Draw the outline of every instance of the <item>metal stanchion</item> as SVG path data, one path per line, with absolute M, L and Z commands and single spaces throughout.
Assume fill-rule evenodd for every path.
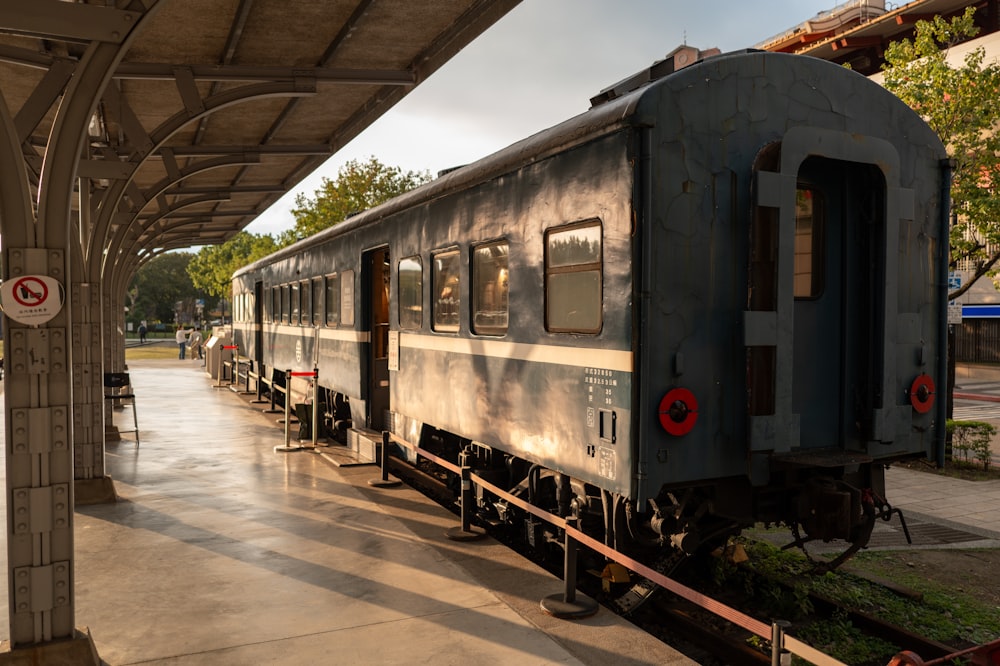
M 251 400 L 251 404 L 263 404 L 268 401 L 263 399 L 263 390 L 262 388 L 264 384 L 262 375 L 261 374 L 261 368 L 258 366 L 257 378 L 255 383 L 256 393 L 255 399 Z M 250 374 L 248 371 L 248 386 L 249 384 L 249 378 Z M 271 406 L 273 409 L 273 404 Z
M 286 370 L 286 379 L 284 407 L 284 445 L 274 447 L 274 452 L 285 452 L 300 451 L 303 447 L 291 444 L 290 435 L 290 427 L 291 417 L 290 413 L 291 397 L 291 392 L 290 388 L 292 373 L 291 369 Z
M 238 383 L 238 376 L 239 358 L 238 345 L 223 346 L 223 349 L 233 349 L 232 362 L 232 367 L 231 369 L 229 386 L 232 390 Z
M 310 378 L 313 383 L 312 409 L 311 424 L 312 429 L 311 446 L 314 449 L 317 445 L 317 410 L 316 406 L 318 401 L 318 367 L 311 371 L 301 371 L 295 372 L 289 371 L 288 375 L 289 379 L 286 383 L 286 429 L 289 418 L 287 406 L 291 399 L 291 377 L 299 377 Z M 301 443 L 299 448 L 305 448 Z
M 270 405 L 268 409 L 263 411 L 267 413 L 277 413 L 279 410 L 276 409 L 276 397 L 278 390 L 275 386 L 273 378 L 270 384 Z
M 545 597 L 540 603 L 542 610 L 548 614 L 561 619 L 578 619 L 588 617 L 596 613 L 599 607 L 596 601 L 588 598 L 577 598 L 576 593 L 577 561 L 577 546 L 570 534 L 569 528 L 576 528 L 578 518 L 574 517 L 567 517 L 564 544 L 564 593 Z
M 316 449 L 318 442 L 318 427 L 319 421 L 318 417 L 319 409 L 319 389 L 318 368 L 314 367 L 313 391 L 311 427 L 312 441 L 312 447 Z
M 772 624 L 772 637 L 771 662 L 772 666 L 784 666 L 791 663 L 791 655 L 788 651 L 784 649 L 784 641 L 783 639 L 785 631 L 791 626 L 790 622 L 783 620 L 775 620 Z
M 448 529 L 445 534 L 448 539 L 458 541 L 470 541 L 479 539 L 485 536 L 485 530 L 478 526 L 472 525 L 471 521 L 474 499 L 472 488 L 471 474 L 472 468 L 464 463 L 461 469 L 461 487 L 460 504 L 461 526 Z
M 247 365 L 248 365 L 244 390 L 239 393 L 242 395 L 252 395 L 253 393 L 249 388 L 250 381 L 252 369 L 252 362 L 248 356 L 247 359 Z M 237 372 L 236 377 L 238 386 L 238 363 L 237 366 Z
M 220 346 L 218 354 L 217 381 L 215 388 L 222 388 L 223 368 L 224 346 Z
M 370 486 L 383 488 L 396 487 L 402 484 L 397 480 L 392 480 L 388 478 L 388 462 L 390 435 L 389 431 L 382 431 L 382 441 L 380 446 L 381 468 L 381 477 L 377 479 L 372 479 L 367 482 Z

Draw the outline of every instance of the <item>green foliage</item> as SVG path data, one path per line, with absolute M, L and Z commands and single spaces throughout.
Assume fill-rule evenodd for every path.
M 139 268 L 130 286 L 128 293 L 130 298 L 128 319 L 134 322 L 149 321 L 173 322 L 176 303 L 197 297 L 198 292 L 186 270 L 193 259 L 192 253 L 172 252 L 157 256 Z
M 975 267 L 972 279 L 965 281 L 961 289 L 948 296 L 955 299 L 981 277 L 996 275 L 1000 249 L 1000 198 L 994 195 L 995 183 L 1000 175 L 1000 134 L 993 131 L 1000 120 L 1000 107 L 995 102 L 1000 86 L 1000 66 L 995 62 L 984 65 L 985 53 L 981 47 L 968 53 L 960 67 L 953 67 L 946 60 L 949 47 L 978 33 L 973 21 L 975 8 L 969 7 L 964 14 L 947 21 L 939 16 L 932 21 L 916 22 L 914 39 L 892 43 L 885 49 L 884 86 L 918 112 L 938 134 L 953 159 L 951 252 L 950 263 L 953 269 L 966 259 Z
M 919 571 L 893 562 L 878 552 L 862 552 L 855 556 L 856 565 L 922 594 L 922 602 L 885 593 L 882 588 L 872 585 L 873 592 L 869 608 L 876 614 L 892 622 L 908 627 L 911 631 L 945 643 L 962 644 L 982 644 L 995 640 L 1000 634 L 1000 615 L 995 606 L 973 597 L 952 586 L 946 586 L 923 575 Z M 975 550 L 953 551 L 956 568 L 960 565 L 962 553 L 975 553 Z M 829 591 L 831 597 L 837 592 Z
M 823 622 L 814 622 L 801 628 L 797 636 L 813 647 L 832 656 L 843 663 L 851 664 L 872 663 L 874 655 L 891 655 L 899 651 L 898 647 L 886 641 L 866 635 L 854 626 L 847 615 L 841 611 L 835 611 L 829 619 Z M 880 659 L 877 663 L 885 663 Z M 800 659 L 797 663 L 804 663 Z
M 268 234 L 259 235 L 242 231 L 224 244 L 204 247 L 192 258 L 187 270 L 193 284 L 207 293 L 220 298 L 228 297 L 230 293 L 232 275 L 239 269 L 275 251 L 278 247 L 273 237 Z
M 280 236 L 279 245 L 283 247 L 341 222 L 351 215 L 376 206 L 431 180 L 430 174 L 426 172 L 403 171 L 398 167 L 385 166 L 373 156 L 364 163 L 353 159 L 342 166 L 335 180 L 323 179 L 320 189 L 316 190 L 312 200 L 301 194 L 296 197 L 296 207 L 291 211 L 295 219 L 295 227 Z
M 948 420 L 946 424 L 947 432 L 951 439 L 953 455 L 968 463 L 971 456 L 982 464 L 984 470 L 988 470 L 991 462 L 991 443 L 998 429 L 990 423 L 975 421 L 962 421 Z
M 1000 617 L 991 605 L 943 586 L 918 574 L 883 571 L 878 568 L 879 552 L 859 553 L 851 562 L 851 566 L 860 570 L 870 570 L 922 594 L 922 600 L 903 597 L 879 584 L 842 570 L 837 570 L 819 575 L 812 574 L 813 565 L 797 551 L 783 551 L 766 542 L 741 538 L 736 541 L 743 545 L 750 559 L 739 566 L 719 559 L 714 583 L 728 592 L 740 591 L 760 606 L 755 613 L 763 617 L 788 619 L 794 623 L 789 633 L 843 662 L 851 664 L 883 663 L 902 648 L 867 635 L 854 626 L 847 615 L 837 611 L 829 618 L 810 618 L 813 609 L 809 594 L 840 603 L 846 607 L 906 628 L 915 633 L 949 644 L 981 644 L 995 639 L 1000 633 Z

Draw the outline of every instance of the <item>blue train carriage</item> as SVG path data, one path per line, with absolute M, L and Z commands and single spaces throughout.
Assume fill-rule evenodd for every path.
M 945 383 L 945 319 L 949 178 L 942 143 L 915 113 L 879 86 L 843 68 L 813 59 L 761 53 L 711 59 L 673 74 L 640 94 L 634 110 L 648 171 L 637 175 L 642 236 L 637 258 L 639 338 L 635 372 L 639 377 L 635 499 L 656 498 L 663 488 L 720 480 L 701 500 L 712 502 L 713 511 L 750 520 L 781 521 L 807 532 L 803 537 L 867 542 L 873 512 L 887 515 L 882 462 L 911 457 L 938 458 L 943 452 L 944 401 L 934 401 L 934 385 Z
M 933 385 L 944 378 L 944 321 L 948 182 L 942 145 L 925 124 L 897 99 L 860 75 L 823 61 L 781 54 L 743 53 L 712 58 L 657 79 L 669 61 L 601 93 L 590 111 L 258 262 L 234 276 L 234 290 L 252 295 L 244 335 L 265 367 L 320 367 L 321 385 L 349 400 L 354 428 L 389 429 L 414 444 L 451 438 L 472 457 L 478 471 L 529 495 L 536 481 L 526 470 L 544 468 L 563 512 L 572 510 L 596 519 L 609 543 L 627 540 L 626 516 L 637 517 L 668 541 L 692 549 L 712 530 L 725 531 L 763 519 L 805 528 L 807 538 L 846 538 L 860 548 L 876 512 L 885 515 L 883 461 L 940 454 L 944 401 L 935 401 Z

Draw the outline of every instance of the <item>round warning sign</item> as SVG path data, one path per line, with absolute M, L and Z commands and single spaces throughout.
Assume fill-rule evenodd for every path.
M 62 285 L 56 279 L 42 275 L 29 275 L 8 279 L 0 287 L 0 305 L 7 316 L 18 322 L 31 325 L 45 323 L 57 315 L 62 308 L 64 297 Z

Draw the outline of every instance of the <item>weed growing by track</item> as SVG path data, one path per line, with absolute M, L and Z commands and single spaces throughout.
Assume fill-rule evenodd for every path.
M 911 590 L 917 598 L 910 598 L 881 584 L 842 570 L 821 574 L 811 573 L 814 566 L 799 551 L 782 551 L 769 543 L 740 538 L 737 542 L 750 556 L 747 562 L 735 565 L 725 558 L 715 558 L 709 566 L 711 579 L 718 595 L 738 596 L 740 606 L 751 605 L 750 612 L 765 620 L 784 619 L 794 622 L 790 634 L 848 664 L 885 664 L 893 654 L 910 646 L 898 646 L 866 634 L 855 627 L 845 612 L 835 611 L 831 616 L 818 617 L 812 601 L 813 596 L 834 602 L 849 610 L 864 613 L 915 633 L 959 648 L 992 641 L 1000 635 L 1000 616 L 995 605 L 921 575 L 903 576 L 898 569 L 879 565 L 890 559 L 880 553 L 862 553 L 850 561 L 853 569 L 861 574 L 885 577 Z

